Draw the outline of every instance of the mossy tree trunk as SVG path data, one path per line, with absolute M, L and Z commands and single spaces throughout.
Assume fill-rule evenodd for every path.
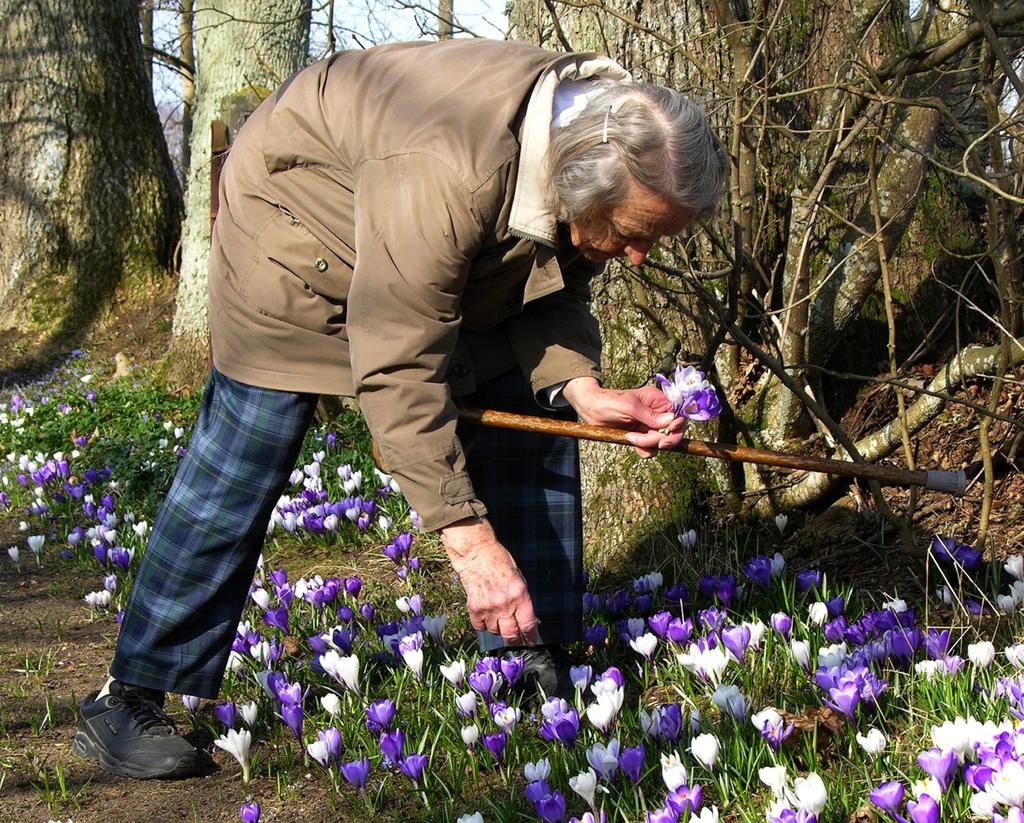
M 193 381 L 205 370 L 207 361 L 207 266 L 210 237 L 210 191 L 211 121 L 224 120 L 234 130 L 244 122 L 245 112 L 249 111 L 308 60 L 310 0 L 195 0 L 192 6 L 195 64 L 195 92 L 186 194 L 186 217 L 183 229 L 181 273 L 175 311 L 170 359 L 172 371 L 182 380 Z
M 38 329 L 56 337 L 83 330 L 107 308 L 118 287 L 129 288 L 166 273 L 176 243 L 182 204 L 153 100 L 141 44 L 138 7 L 132 0 L 87 0 L 73 4 L 42 0 L 0 0 L 0 220 L 4 225 L 0 248 L 0 328 Z
M 846 435 L 834 422 L 850 411 L 857 393 L 827 371 L 858 371 L 869 379 L 888 369 L 881 277 L 883 257 L 894 279 L 898 367 L 941 363 L 971 342 L 938 335 L 951 298 L 941 278 L 958 283 L 970 255 L 987 264 L 979 182 L 959 170 L 978 169 L 988 122 L 977 117 L 981 44 L 994 35 L 1010 62 L 1020 58 L 1024 4 L 994 4 L 982 19 L 925 4 L 915 20 L 906 2 L 804 0 L 755 4 L 710 0 L 682 0 L 676 3 L 554 0 L 512 4 L 512 36 L 552 48 L 596 51 L 613 57 L 641 79 L 671 86 L 706 103 L 710 120 L 731 154 L 731 178 L 719 219 L 695 230 L 640 271 L 614 265 L 594 283 L 593 307 L 603 326 L 606 376 L 613 385 L 637 385 L 678 360 L 702 366 L 716 384 L 727 408 L 718 424 L 699 428 L 697 435 L 793 451 L 832 447 Z M 592 548 L 608 563 L 686 515 L 685 460 L 673 456 L 643 463 L 618 450 L 596 445 L 585 450 L 586 508 Z M 778 475 L 709 460 L 698 472 L 702 484 L 722 492 L 739 509 L 815 504 L 831 493 L 834 484 L 812 481 L 777 495 Z M 872 460 L 888 455 L 899 443 L 859 429 L 846 438 L 865 444 Z M 777 377 L 780 364 L 829 413 L 820 419 Z M 992 341 L 1000 330 L 975 324 L 978 343 Z M 912 423 L 915 431 L 934 413 L 924 402 Z M 994 132 L 1012 143 L 1011 121 L 1006 117 Z M 1006 197 L 1001 206 L 1021 219 L 1020 201 Z M 888 417 L 874 421 L 886 431 L 899 430 Z M 751 340 L 772 362 L 742 343 Z

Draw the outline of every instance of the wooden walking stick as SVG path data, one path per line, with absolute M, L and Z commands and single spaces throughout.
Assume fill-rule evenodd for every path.
M 962 497 L 966 487 L 966 474 L 962 471 L 915 471 L 893 467 L 790 454 L 735 445 L 684 438 L 678 445 L 670 450 L 698 456 L 841 476 L 877 480 L 881 485 L 902 486 L 918 486 Z M 488 410 L 459 408 L 459 420 L 485 426 L 571 437 L 575 439 L 631 445 L 627 439 L 628 431 L 611 427 L 570 422 L 553 419 Z

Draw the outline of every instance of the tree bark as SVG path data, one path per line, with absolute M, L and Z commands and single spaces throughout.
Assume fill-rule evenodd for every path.
M 207 268 L 210 233 L 210 131 L 212 120 L 225 120 L 233 132 L 244 122 L 245 114 L 308 61 L 310 0 L 200 0 L 193 7 L 196 93 L 186 200 L 186 218 L 183 229 L 181 271 L 169 358 L 173 373 L 181 380 L 191 382 L 199 378 L 207 363 Z
M 116 289 L 137 286 L 166 272 L 176 243 L 181 200 L 147 78 L 142 48 L 137 4 L 131 0 L 94 0 L 71 4 L 45 0 L 0 0 L 0 219 L 5 227 L 0 245 L 0 328 L 35 327 L 57 337 L 87 328 L 108 305 Z

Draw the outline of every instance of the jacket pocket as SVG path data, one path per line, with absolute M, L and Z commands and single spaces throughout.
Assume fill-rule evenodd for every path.
M 262 229 L 256 240 L 255 260 L 241 286 L 240 295 L 255 311 L 266 316 L 312 331 L 324 333 L 337 333 L 344 328 L 348 292 L 351 282 L 351 272 L 341 259 L 311 233 L 286 209 L 281 207 Z

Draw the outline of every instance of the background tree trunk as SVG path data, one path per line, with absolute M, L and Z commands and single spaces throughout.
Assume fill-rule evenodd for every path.
M 193 3 L 193 19 L 196 91 L 186 198 L 186 219 L 183 230 L 181 272 L 174 319 L 172 345 L 169 359 L 173 371 L 181 380 L 193 382 L 207 366 L 207 265 L 210 236 L 210 123 L 220 118 L 235 130 L 262 99 L 308 61 L 310 0 L 220 0 Z
M 866 459 L 879 459 L 899 447 L 901 431 L 917 432 L 942 409 L 942 399 L 909 397 L 908 423 L 900 426 L 890 406 L 866 428 L 855 384 L 828 375 L 848 371 L 870 378 L 890 371 L 886 327 L 891 323 L 897 373 L 959 357 L 966 345 L 988 346 L 1017 326 L 984 321 L 983 309 L 995 317 L 1007 287 L 984 285 L 998 280 L 1011 226 L 1021 224 L 1020 143 L 1007 112 L 983 118 L 977 90 L 1016 81 L 990 59 L 990 78 L 981 83 L 980 46 L 994 30 L 1007 65 L 1020 58 L 1024 4 L 994 3 L 981 21 L 974 3 L 962 15 L 924 3 L 912 21 L 908 3 L 882 0 L 735 2 L 731 0 L 683 0 L 670 4 L 631 0 L 520 0 L 508 14 L 513 37 L 555 48 L 606 53 L 642 80 L 668 85 L 705 103 L 710 121 L 731 155 L 730 181 L 719 217 L 665 248 L 640 270 L 614 263 L 593 284 L 593 309 L 602 326 L 606 380 L 616 386 L 638 385 L 681 361 L 702 367 L 717 387 L 725 408 L 719 422 L 697 428 L 697 436 L 794 451 L 839 449 L 841 440 L 866 449 Z M 599 565 L 614 565 L 643 547 L 656 548 L 688 519 L 703 490 L 722 492 L 734 509 L 767 513 L 782 507 L 826 504 L 837 485 L 821 477 L 781 491 L 779 474 L 707 460 L 697 473 L 678 455 L 638 462 L 623 450 L 588 444 L 583 454 L 588 541 Z M 981 304 L 954 336 L 947 333 L 966 321 L 950 303 L 971 265 L 982 271 L 970 302 Z M 1017 165 L 1015 177 L 983 159 L 1003 140 Z M 892 276 L 892 313 L 883 312 L 882 259 Z M 801 396 L 781 383 L 780 370 L 797 380 Z M 985 218 L 1003 227 L 986 243 Z M 959 366 L 954 371 L 962 382 L 977 373 Z M 823 415 L 813 414 L 804 399 L 812 395 Z
M 53 338 L 84 329 L 107 307 L 116 288 L 130 288 L 166 272 L 175 245 L 181 212 L 180 195 L 156 113 L 141 46 L 138 7 L 133 0 L 92 0 L 72 4 L 43 0 L 0 0 L 0 219 L 4 227 L 0 247 L 0 328 L 45 328 Z

